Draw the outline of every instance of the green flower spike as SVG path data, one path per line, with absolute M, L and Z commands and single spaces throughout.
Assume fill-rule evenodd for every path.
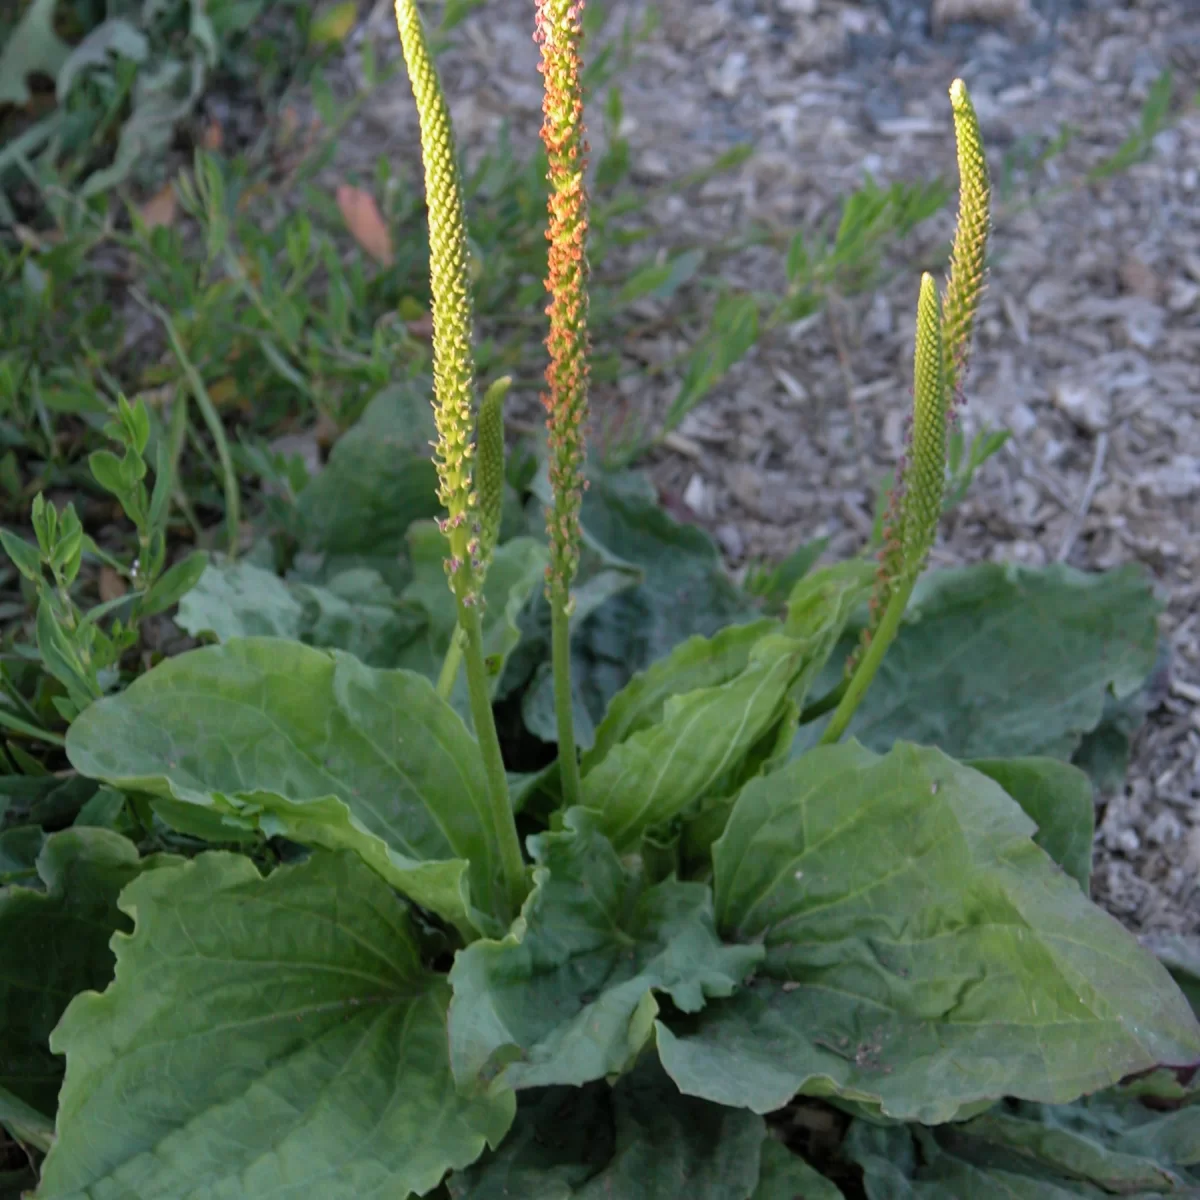
M 955 127 L 960 188 L 959 212 L 944 301 L 939 312 L 937 289 L 929 275 L 923 276 L 919 303 L 914 382 L 914 409 L 907 454 L 899 462 L 884 521 L 883 542 L 868 623 L 856 651 L 848 658 L 843 684 L 820 702 L 819 709 L 838 706 L 822 740 L 835 742 L 846 726 L 898 628 L 903 609 L 932 546 L 944 498 L 946 431 L 961 404 L 973 328 L 984 284 L 986 250 L 990 219 L 988 170 L 977 117 L 962 79 L 956 79 L 949 89 Z
M 914 578 L 919 574 L 935 539 L 943 502 L 946 457 L 947 395 L 943 365 L 943 328 L 936 285 L 931 275 L 924 273 L 921 280 L 914 361 L 914 403 L 909 462 L 903 485 L 902 531 L 904 572 Z
M 909 598 L 935 539 L 943 502 L 949 397 L 944 369 L 942 316 L 935 281 L 927 272 L 921 278 L 914 358 L 914 401 L 908 453 L 901 462 L 891 498 L 870 621 L 848 670 L 848 676 L 832 717 L 821 739 L 825 744 L 836 742 L 844 731 L 868 687 L 898 629 Z
M 507 376 L 495 381 L 488 389 L 481 404 L 478 421 L 477 444 L 478 451 L 476 475 L 480 512 L 480 557 L 485 569 L 497 544 L 501 521 L 505 480 L 504 401 L 513 381 Z
M 955 407 L 962 402 L 962 389 L 969 358 L 972 331 L 984 284 L 986 251 L 989 226 L 989 176 L 977 117 L 965 85 L 961 79 L 956 79 L 950 89 L 955 128 L 960 186 L 959 211 L 944 304 L 943 348 L 947 386 Z
M 546 343 L 550 358 L 543 401 L 548 413 L 549 473 L 554 502 L 547 514 L 550 560 L 547 572 L 547 593 L 552 613 L 552 651 L 560 773 L 566 805 L 580 804 L 581 790 L 573 726 L 569 641 L 570 589 L 579 561 L 584 449 L 588 378 L 587 201 L 584 179 L 587 149 L 584 126 L 580 52 L 583 0 L 537 0 L 535 38 L 540 48 L 544 91 L 542 137 L 547 151 L 549 191 L 547 311 L 550 327 Z
M 439 498 L 449 513 L 441 525 L 450 545 L 446 571 L 457 602 L 457 628 L 437 688 L 446 697 L 454 685 L 460 653 L 465 660 L 471 716 L 488 779 L 491 825 L 510 908 L 503 919 L 515 918 L 527 893 L 527 884 L 490 697 L 490 682 L 484 658 L 479 610 L 485 558 L 472 466 L 474 421 L 473 404 L 474 365 L 472 355 L 467 240 L 462 186 L 449 114 L 414 0 L 395 0 L 396 21 L 419 118 L 428 214 L 433 328 L 434 406 L 438 438 L 434 446 L 439 480 Z
M 396 21 L 419 118 L 429 229 L 433 336 L 434 408 L 438 437 L 435 448 L 439 482 L 438 497 L 449 513 L 442 526 L 451 546 L 447 569 L 453 591 L 464 604 L 473 605 L 478 599 L 478 505 L 472 482 L 474 365 L 471 342 L 472 320 L 468 274 L 468 254 L 462 185 L 448 108 L 430 53 L 415 0 L 395 0 Z

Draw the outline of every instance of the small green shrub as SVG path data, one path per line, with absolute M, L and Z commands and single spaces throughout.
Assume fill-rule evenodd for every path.
M 920 281 L 912 438 L 882 523 L 878 556 L 818 568 L 819 545 L 737 591 L 704 534 L 669 520 L 639 477 L 589 466 L 585 448 L 590 348 L 580 0 L 539 0 L 549 194 L 547 462 L 503 453 L 503 378 L 477 407 L 469 249 L 453 132 L 415 0 L 398 0 L 397 20 L 421 121 L 431 253 L 434 402 L 406 383 L 382 389 L 299 498 L 289 562 L 264 542 L 247 555 L 161 570 L 169 449 L 146 489 L 147 412 L 123 403 L 111 432 L 124 454 L 95 454 L 91 469 L 138 529 L 135 614 L 181 597 L 178 624 L 215 643 L 160 662 L 115 695 L 102 695 L 128 626 L 101 639 L 69 594 L 85 540 L 74 512 L 37 507 L 37 545 L 4 539 L 55 625 L 40 654 L 64 687 L 70 779 L 0 776 L 1 1123 L 41 1161 L 38 1200 L 91 1197 L 452 1196 L 790 1197 L 1183 1194 L 1197 1185 L 1199 1023 L 1168 969 L 1087 899 L 1093 812 L 1086 763 L 1093 738 L 1121 741 L 1113 711 L 1139 692 L 1155 660 L 1157 604 L 1140 575 L 990 565 L 922 575 L 940 514 L 988 451 L 953 440 L 984 264 L 989 192 L 978 128 L 962 82 L 951 89 L 962 176 L 958 232 L 947 287 Z M 825 1105 L 822 1139 L 785 1115 L 791 1104 Z M 1175 955 L 1170 967 L 1190 987 L 1194 965 Z

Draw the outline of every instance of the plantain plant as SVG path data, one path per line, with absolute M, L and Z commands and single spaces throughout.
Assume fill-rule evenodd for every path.
M 504 380 L 475 405 L 467 228 L 450 119 L 415 0 L 396 0 L 398 28 L 420 121 L 430 239 L 438 525 L 413 521 L 412 552 L 444 561 L 436 595 L 446 653 L 420 670 L 379 666 L 289 637 L 232 637 L 161 662 L 120 694 L 93 701 L 70 724 L 66 749 L 73 771 L 148 812 L 157 842 L 82 822 L 40 838 L 18 882 L 0 891 L 1 1122 L 42 1161 L 37 1200 L 397 1196 L 713 1197 L 874 1196 L 1084 1195 L 1195 1186 L 1200 1025 L 1168 969 L 1088 899 L 1092 789 L 1057 741 L 1045 753 L 949 754 L 943 746 L 969 745 L 984 689 L 924 743 L 872 733 L 860 723 L 897 654 L 906 672 L 887 687 L 957 689 L 958 660 L 1014 625 L 1027 598 L 1069 595 L 1091 614 L 1103 585 L 1080 576 L 971 573 L 920 579 L 944 504 L 948 434 L 963 387 L 985 256 L 988 175 L 966 87 L 951 87 L 962 177 L 958 232 L 947 287 L 920 280 L 911 436 L 877 565 L 864 558 L 803 572 L 781 608 L 684 640 L 617 690 L 585 739 L 578 725 L 571 642 L 597 574 L 580 583 L 584 555 L 599 555 L 609 576 L 630 565 L 601 546 L 584 497 L 588 362 L 582 0 L 538 0 L 549 194 L 546 574 L 556 757 L 534 773 L 509 770 L 486 643 L 505 551 Z M 803 1140 L 788 1107 L 828 1105 L 830 1138 Z M 1110 637 L 1107 657 L 1123 694 L 1142 667 Z M 637 510 L 636 495 L 596 475 L 613 513 Z M 976 641 L 920 651 L 932 626 Z M 1005 730 L 1012 745 L 1036 699 L 1027 690 Z M 1091 676 L 1087 704 L 1102 704 L 1110 675 Z M 450 702 L 465 668 L 467 703 Z

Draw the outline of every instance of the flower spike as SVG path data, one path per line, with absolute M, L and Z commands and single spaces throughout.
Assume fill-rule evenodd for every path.
M 451 545 L 446 567 L 452 588 L 462 601 L 474 604 L 478 582 L 471 566 L 471 547 L 478 539 L 477 499 L 472 485 L 474 363 L 471 343 L 472 319 L 468 275 L 468 253 L 462 185 L 448 108 L 429 50 L 415 0 L 395 0 L 396 21 L 419 118 L 429 227 L 433 335 L 434 407 L 438 438 L 434 448 L 439 480 L 438 497 L 449 513 L 443 527 Z
M 956 137 L 960 190 L 958 218 L 945 296 L 943 349 L 947 387 L 952 398 L 952 411 L 961 404 L 963 387 L 969 356 L 972 331 L 984 284 L 986 251 L 989 226 L 989 176 L 977 117 L 965 85 L 961 79 L 956 79 L 950 89 Z
M 859 646 L 846 665 L 847 676 L 855 673 L 896 591 L 911 586 L 923 568 L 936 535 L 945 489 L 946 439 L 949 399 L 944 370 L 942 317 L 935 280 L 927 273 L 922 275 L 918 305 L 914 359 L 913 409 L 908 429 L 906 450 L 898 465 L 886 512 L 876 585 L 871 600 L 870 617 Z
M 471 717 L 487 779 L 489 811 L 504 901 L 498 914 L 505 924 L 518 914 L 528 888 L 491 701 L 491 684 L 485 663 L 479 610 L 482 601 L 481 580 L 486 564 L 481 539 L 478 498 L 473 481 L 474 371 L 466 228 L 462 186 L 448 109 L 429 50 L 415 0 L 394 0 L 397 26 L 419 119 L 429 227 L 434 369 L 434 408 L 438 437 L 434 447 L 439 483 L 438 496 L 449 516 L 440 524 L 450 544 L 446 567 L 457 608 L 457 625 L 437 689 L 444 699 L 454 686 L 460 654 L 465 661 Z
M 540 47 L 544 91 L 542 136 L 548 156 L 549 195 L 547 309 L 551 327 L 546 342 L 550 357 L 543 400 L 548 413 L 547 426 L 554 505 L 547 515 L 550 546 L 548 589 L 552 603 L 566 606 L 579 558 L 580 534 L 579 515 L 583 491 L 584 427 L 587 418 L 588 354 L 586 241 L 588 221 L 584 174 L 588 149 L 584 130 L 580 52 L 583 0 L 537 0 L 535 38 Z
M 920 573 L 936 535 L 944 494 L 946 459 L 947 394 L 944 376 L 942 319 L 936 285 L 931 275 L 925 272 L 922 277 L 919 297 L 914 362 L 914 399 L 910 454 L 904 486 L 903 519 L 903 550 L 904 570 L 914 578 Z
M 541 133 L 548 159 L 548 273 L 547 277 L 549 332 L 546 341 L 550 361 L 546 371 L 547 390 L 541 398 L 547 410 L 549 474 L 554 500 L 546 515 L 550 555 L 546 589 L 552 616 L 551 644 L 560 771 L 564 799 L 568 807 L 581 802 L 581 785 L 574 731 L 570 663 L 571 585 L 578 566 L 581 540 L 580 515 L 583 488 L 584 428 L 587 416 L 588 360 L 588 265 L 586 254 L 588 219 L 584 173 L 588 148 L 584 130 L 581 55 L 583 0 L 537 0 L 534 38 L 541 50 L 539 69 L 543 77 L 543 122 Z
M 480 526 L 480 556 L 482 568 L 486 568 L 498 541 L 501 522 L 505 479 L 504 401 L 512 382 L 510 377 L 506 376 L 496 380 L 487 390 L 479 410 L 477 440 L 478 455 L 476 472 L 481 519 Z
M 835 743 L 845 731 L 900 626 L 909 599 L 935 539 L 945 494 L 947 429 L 962 398 L 972 331 L 983 287 L 989 219 L 989 179 L 977 118 L 963 81 L 955 80 L 950 89 L 956 134 L 960 180 L 960 204 L 946 292 L 941 305 L 936 284 L 928 273 L 921 278 L 914 361 L 913 406 L 905 453 L 897 468 L 884 523 L 884 533 L 869 618 L 858 646 L 847 662 L 844 682 L 827 697 L 837 706 L 822 736 L 822 743 Z

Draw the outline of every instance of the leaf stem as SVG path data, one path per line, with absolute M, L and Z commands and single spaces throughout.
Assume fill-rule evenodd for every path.
M 891 595 L 883 616 L 854 672 L 834 713 L 820 740 L 820 744 L 834 744 L 839 740 L 862 700 L 897 633 L 917 577 L 915 572 L 904 575 Z
M 448 701 L 454 689 L 463 657 L 464 634 L 461 625 L 456 624 L 448 647 L 443 662 L 436 687 L 437 692 L 440 698 Z
M 564 803 L 567 808 L 582 804 L 582 791 L 574 731 L 570 663 L 570 623 L 566 606 L 556 600 L 552 605 L 552 657 L 559 760 Z
M 844 697 L 850 681 L 844 677 L 838 684 L 818 699 L 807 705 L 801 712 L 799 719 L 800 724 L 810 723 L 836 707 Z
M 462 631 L 462 654 L 465 659 L 471 713 L 486 772 L 495 838 L 500 851 L 505 886 L 509 901 L 509 910 L 504 916 L 507 922 L 516 916 L 526 895 L 526 873 L 510 799 L 507 778 L 491 705 L 489 678 L 484 659 L 481 627 L 478 612 L 460 601 L 458 605 L 459 625 Z

